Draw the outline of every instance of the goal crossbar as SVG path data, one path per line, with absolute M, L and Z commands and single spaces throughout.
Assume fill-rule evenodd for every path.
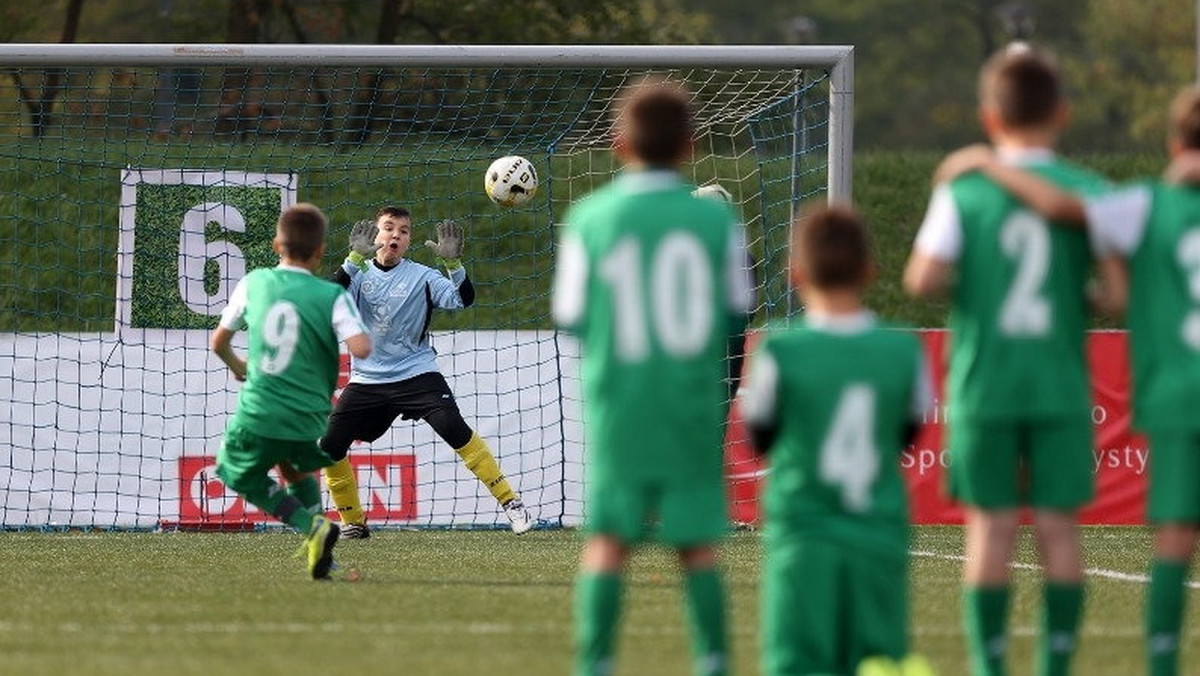
M 567 45 L 305 45 L 293 44 L 56 44 L 14 43 L 0 45 L 0 62 L 9 67 L 116 66 L 285 66 L 486 67 L 501 63 L 512 67 L 635 68 L 681 67 L 770 68 L 830 68 L 827 197 L 831 202 L 850 202 L 852 186 L 854 47 L 845 45 L 729 45 L 713 46 Z

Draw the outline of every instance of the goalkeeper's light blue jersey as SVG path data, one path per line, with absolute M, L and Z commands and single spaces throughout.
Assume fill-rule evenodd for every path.
M 456 310 L 465 307 L 459 288 L 468 276 L 464 268 L 452 270 L 449 279 L 439 271 L 408 259 L 403 259 L 394 267 L 385 271 L 372 262 L 364 272 L 349 262 L 342 267 L 352 277 L 347 291 L 357 306 L 372 341 L 373 348 L 370 356 L 364 359 L 352 358 L 350 382 L 369 384 L 393 383 L 438 370 L 435 351 L 430 342 L 428 327 L 434 309 Z

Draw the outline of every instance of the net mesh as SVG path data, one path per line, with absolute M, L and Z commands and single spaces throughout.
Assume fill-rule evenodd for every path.
M 279 209 L 295 200 L 318 203 L 332 219 L 327 271 L 339 264 L 350 225 L 388 203 L 406 206 L 414 213 L 413 259 L 433 265 L 433 256 L 419 246 L 442 218 L 455 218 L 467 228 L 466 264 L 479 293 L 472 309 L 436 314 L 431 329 L 440 364 L 467 420 L 492 447 L 502 468 L 545 524 L 574 525 L 582 518 L 582 440 L 573 346 L 551 329 L 548 301 L 556 220 L 571 202 L 612 178 L 615 168 L 609 151 L 609 108 L 623 86 L 646 71 L 621 69 L 497 68 L 6 68 L 0 83 L 0 406 L 0 524 L 10 528 L 69 526 L 153 528 L 166 524 L 242 527 L 267 521 L 216 480 L 213 461 L 238 385 L 207 349 L 207 336 L 235 281 L 248 270 L 276 263 L 270 243 Z M 757 323 L 794 312 L 783 276 L 788 218 L 797 201 L 823 192 L 827 165 L 828 71 L 679 69 L 658 71 L 685 83 L 694 94 L 700 132 L 692 177 L 699 185 L 717 181 L 731 193 L 748 227 L 760 285 Z M 487 492 L 424 423 L 399 420 L 381 440 L 351 449 L 369 519 L 376 525 L 493 526 L 505 519 Z M 539 195 L 521 208 L 504 209 L 488 202 L 482 190 L 484 168 L 506 153 L 527 156 L 541 172 Z

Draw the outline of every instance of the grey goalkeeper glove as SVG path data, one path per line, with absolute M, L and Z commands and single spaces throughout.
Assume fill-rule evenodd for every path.
M 449 218 L 437 224 L 436 231 L 437 241 L 426 240 L 425 246 L 432 250 L 439 262 L 450 271 L 462 267 L 461 259 L 463 248 L 464 235 L 462 227 Z
M 374 257 L 375 253 L 382 245 L 374 242 L 377 233 L 377 229 L 374 220 L 360 220 L 353 225 L 349 237 L 349 246 L 350 250 L 347 259 L 361 270 L 366 271 L 368 267 L 367 261 Z

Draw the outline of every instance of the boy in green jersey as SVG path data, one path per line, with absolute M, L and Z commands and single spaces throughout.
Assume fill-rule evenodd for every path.
M 579 336 L 582 350 L 581 372 L 586 426 L 586 541 L 576 585 L 576 675 L 611 674 L 624 566 L 632 547 L 649 536 L 675 549 L 685 570 L 685 593 L 691 630 L 695 675 L 727 674 L 724 598 L 713 545 L 727 529 L 723 465 L 723 439 L 727 399 L 725 361 L 731 337 L 741 336 L 753 298 L 742 229 L 728 204 L 693 196 L 677 169 L 691 154 L 694 125 L 687 93 L 672 83 L 651 79 L 629 89 L 619 106 L 613 150 L 626 167 L 618 177 L 569 209 L 558 248 L 552 310 L 556 325 Z
M 1148 179 L 1100 196 L 1081 200 L 1034 176 L 999 164 L 982 148 L 967 149 L 949 159 L 944 170 L 952 175 L 978 168 L 1050 219 L 1086 224 L 1096 253 L 1102 258 L 1110 307 L 1122 309 L 1127 300 L 1133 372 L 1133 423 L 1147 435 L 1151 450 L 1147 514 L 1157 531 L 1145 611 L 1148 670 L 1149 676 L 1173 676 L 1178 673 L 1178 651 L 1186 594 L 1183 588 L 1200 533 L 1200 419 L 1193 404 L 1200 399 L 1200 188 L 1196 188 L 1196 152 L 1200 150 L 1200 88 L 1192 86 L 1178 94 L 1170 109 L 1169 155 L 1185 160 L 1172 167 L 1190 182 L 1186 185 Z
M 899 453 L 911 442 L 933 395 L 919 339 L 913 334 L 881 324 L 862 304 L 862 295 L 874 275 L 866 226 L 849 207 L 819 207 L 802 216 L 793 228 L 789 264 L 791 282 L 808 311 L 798 329 L 769 329 L 753 354 L 740 407 L 756 448 L 771 457 L 765 497 L 765 558 L 762 595 L 763 674 L 767 676 L 921 676 L 932 673 L 924 658 L 908 654 L 908 516 L 906 490 L 898 468 Z
M 307 567 L 314 580 L 327 578 L 333 563 L 332 551 L 339 534 L 338 527 L 320 515 L 320 489 L 313 472 L 334 462 L 317 445 L 329 414 L 339 366 L 339 341 L 345 342 L 351 354 L 361 359 L 371 353 L 371 341 L 353 304 L 340 285 L 313 276 L 324 252 L 327 221 L 322 211 L 310 204 L 299 204 L 286 209 L 278 221 L 273 247 L 281 258 L 278 267 L 253 270 L 238 282 L 210 340 L 211 349 L 244 384 L 217 457 L 217 476 L 250 503 L 306 534 Z M 247 357 L 244 361 L 230 347 L 235 332 L 243 327 L 248 331 Z M 275 466 L 288 483 L 286 491 L 280 489 L 267 472 Z
M 949 493 L 964 506 L 967 521 L 963 617 L 973 672 L 977 676 L 1005 674 L 1006 630 L 1010 590 L 1009 567 L 1018 530 L 1020 507 L 1031 506 L 1044 573 L 1042 633 L 1038 654 L 1039 676 L 1067 675 L 1083 606 L 1083 569 L 1076 514 L 1093 496 L 1091 401 L 1084 346 L 1087 306 L 1083 289 L 1093 264 L 1084 231 L 1053 227 L 983 175 L 969 174 L 936 187 L 903 278 L 908 292 L 926 298 L 952 288 L 951 345 L 945 389 L 949 405 L 948 440 L 951 462 L 948 472 Z M 980 75 L 980 119 L 999 157 L 1006 163 L 1024 167 L 1071 192 L 1103 191 L 1104 180 L 1057 158 L 1051 150 L 1068 117 L 1057 67 L 1049 57 L 1024 45 L 1015 45 L 990 58 Z

